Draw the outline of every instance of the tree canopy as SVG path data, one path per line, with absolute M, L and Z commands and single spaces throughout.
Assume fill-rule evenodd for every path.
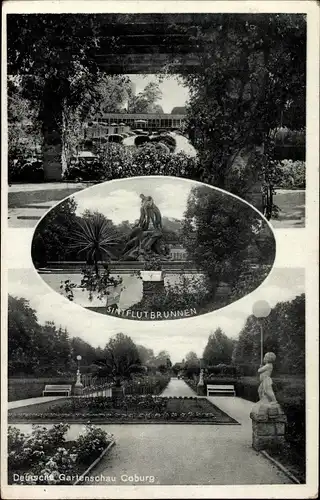
M 255 318 L 253 315 L 249 316 L 244 327 L 241 331 L 233 355 L 234 362 L 239 365 L 243 365 L 244 369 L 255 373 L 260 361 L 260 321 L 263 327 L 264 337 L 264 352 L 271 351 L 275 353 L 277 357 L 276 364 L 277 372 L 295 375 L 304 373 L 305 367 L 305 296 L 303 293 L 292 300 L 278 303 L 271 311 L 268 317 L 259 319 Z
M 217 328 L 214 332 L 209 335 L 208 341 L 203 353 L 203 358 L 206 366 L 211 366 L 221 364 L 230 364 L 232 359 L 232 354 L 234 345 L 234 341 L 227 336 L 221 329 L 222 328 Z
M 214 291 L 222 277 L 233 286 L 239 284 L 239 278 L 246 272 L 254 276 L 255 280 L 251 283 L 252 289 L 262 281 L 261 277 L 264 272 L 264 266 L 270 266 L 273 262 L 275 254 L 275 243 L 273 235 L 258 213 L 248 205 L 231 196 L 226 201 L 226 195 L 222 192 L 202 186 L 191 190 L 188 200 L 183 222 L 183 242 L 188 254 L 188 258 L 194 262 L 209 278 L 208 285 Z M 252 266 L 254 260 L 258 265 L 258 269 L 253 271 Z M 263 233 L 263 244 L 259 245 Z
M 128 106 L 127 108 L 129 113 L 158 113 L 162 114 L 163 112 L 161 106 L 156 102 L 162 98 L 162 93 L 159 87 L 159 84 L 155 82 L 151 82 L 146 85 L 144 89 L 136 95 L 132 92 L 128 100 Z
M 200 24 L 195 35 L 181 25 L 180 30 L 187 36 L 196 57 L 201 60 L 198 72 L 190 72 L 187 66 L 183 69 L 179 68 L 179 74 L 191 93 L 187 111 L 190 137 L 199 154 L 201 168 L 199 180 L 211 183 L 245 197 L 250 187 L 271 167 L 274 145 L 272 132 L 285 123 L 289 128 L 300 129 L 305 127 L 306 105 L 306 17 L 302 14 L 217 14 L 211 18 L 210 27 Z M 173 63 L 171 70 L 175 74 L 178 70 Z

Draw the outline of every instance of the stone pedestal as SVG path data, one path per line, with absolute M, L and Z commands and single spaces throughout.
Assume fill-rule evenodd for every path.
M 197 388 L 197 395 L 200 396 L 204 396 L 206 395 L 205 386 L 206 385 L 202 384 L 198 383 Z
M 113 386 L 111 390 L 111 395 L 113 402 L 114 407 L 116 408 L 118 407 L 120 402 L 123 398 L 125 394 L 124 389 L 122 386 Z
M 79 370 L 77 371 L 77 375 L 76 382 L 74 388 L 74 394 L 75 396 L 79 396 L 83 394 L 83 385 L 81 381 L 81 375 Z
M 143 282 L 143 299 L 157 295 L 161 294 L 165 291 L 164 282 L 164 277 L 162 271 L 141 271 L 141 275 Z
M 285 415 L 278 403 L 265 403 L 259 402 L 254 405 L 250 414 L 250 418 L 252 419 L 252 447 L 258 451 L 265 449 L 269 449 L 282 447 L 285 442 L 285 427 L 287 420 Z

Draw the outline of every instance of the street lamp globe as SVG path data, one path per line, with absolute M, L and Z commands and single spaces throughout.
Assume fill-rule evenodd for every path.
M 262 318 L 266 317 L 270 314 L 271 310 L 270 304 L 265 300 L 262 300 L 258 301 L 253 304 L 252 311 L 253 315 L 257 318 Z
M 82 359 L 82 356 L 81 355 L 77 355 L 76 359 L 79 361 L 83 360 Z

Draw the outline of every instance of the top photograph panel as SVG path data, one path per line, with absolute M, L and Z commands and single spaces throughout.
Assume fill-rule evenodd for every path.
M 9 227 L 34 227 L 43 214 L 57 202 L 91 184 L 121 178 L 145 175 L 170 175 L 207 183 L 233 193 L 249 202 L 271 221 L 274 228 L 304 227 L 305 219 L 306 35 L 306 16 L 302 14 L 11 14 L 7 15 L 8 141 Z

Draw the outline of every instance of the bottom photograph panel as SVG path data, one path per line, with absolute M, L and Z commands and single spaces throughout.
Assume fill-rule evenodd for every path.
M 8 408 L 8 485 L 73 485 L 77 484 L 112 485 L 205 485 L 302 484 L 306 482 L 305 461 L 305 280 L 303 268 L 274 268 L 267 280 L 251 294 L 218 311 L 185 321 L 141 323 L 98 315 L 70 302 L 47 287 L 33 269 L 13 269 L 9 271 Z

